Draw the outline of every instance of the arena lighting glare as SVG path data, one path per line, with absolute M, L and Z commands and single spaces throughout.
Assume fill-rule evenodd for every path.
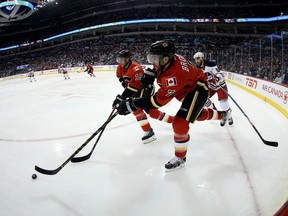
M 0 4 L 0 15 L 2 16 L 1 21 L 13 21 L 20 20 L 26 18 L 31 15 L 34 11 L 36 6 L 38 5 L 37 1 L 19 0 L 8 0 L 6 1 L 2 1 Z

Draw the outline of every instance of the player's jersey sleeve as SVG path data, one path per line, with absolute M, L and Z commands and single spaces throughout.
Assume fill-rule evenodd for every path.
M 118 79 L 122 77 L 124 72 L 123 66 L 122 68 L 119 64 L 116 70 L 116 76 Z

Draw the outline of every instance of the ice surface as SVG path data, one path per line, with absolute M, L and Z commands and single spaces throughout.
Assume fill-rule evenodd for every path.
M 91 158 L 87 161 L 76 164 L 68 163 L 57 175 L 48 176 L 37 173 L 38 179 L 32 180 L 35 164 L 46 169 L 54 169 L 59 166 L 105 122 L 111 111 L 111 105 L 117 94 L 122 92 L 122 88 L 113 72 L 96 73 L 96 78 L 91 78 L 85 73 L 70 74 L 71 80 L 65 80 L 60 74 L 36 76 L 37 82 L 30 83 L 28 78 L 0 81 L 0 117 L 1 121 L 0 136 L 0 216 L 49 216 L 157 216 L 161 215 L 170 216 L 252 216 L 256 215 L 269 216 L 273 215 L 281 205 L 288 193 L 288 120 L 272 106 L 229 83 L 229 92 L 246 113 L 265 139 L 279 142 L 279 148 L 264 145 L 245 117 L 230 99 L 230 104 L 233 111 L 234 125 L 230 126 L 220 127 L 218 121 L 198 122 L 190 126 L 191 143 L 188 150 L 186 166 L 182 169 L 166 173 L 163 165 L 174 156 L 173 133 L 171 125 L 149 118 L 158 140 L 145 145 L 141 143 L 142 132 L 133 115 L 118 116 L 108 125 Z M 173 101 L 161 110 L 174 115 L 179 107 L 179 102 Z M 93 140 L 78 155 L 88 154 L 94 144 Z M 213 99 L 217 107 L 217 99 Z

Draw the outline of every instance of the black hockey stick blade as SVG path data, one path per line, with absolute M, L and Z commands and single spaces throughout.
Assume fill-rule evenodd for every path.
M 56 169 L 52 170 L 49 170 L 41 168 L 37 166 L 35 166 L 35 170 L 40 173 L 47 175 L 54 175 L 56 174 L 70 161 L 90 142 L 94 137 L 106 127 L 109 122 L 117 116 L 118 112 L 116 112 L 95 132 L 71 155 L 63 164 Z
M 82 162 L 88 160 L 91 156 L 97 144 L 100 139 L 100 138 L 104 131 L 106 127 L 104 128 L 103 129 L 99 135 L 93 147 L 90 152 L 86 155 L 78 157 L 75 157 L 71 159 L 72 164 L 73 163 L 77 163 Z
M 278 142 L 274 141 L 268 141 L 263 138 L 254 125 L 250 120 L 247 116 L 247 118 L 248 120 L 258 135 L 264 144 L 269 145 L 267 146 L 278 147 Z
M 252 122 L 245 112 L 243 110 L 232 97 L 229 93 L 228 95 L 237 106 L 240 110 L 242 113 L 246 118 L 256 132 L 264 144 L 265 144 L 269 146 L 276 147 L 278 147 L 278 142 L 274 141 L 269 141 L 265 140 L 257 129 Z
M 37 166 L 35 166 L 35 170 L 40 173 L 47 175 L 54 175 L 58 173 L 70 160 L 71 162 L 71 159 L 83 149 L 95 135 L 93 135 L 98 133 L 97 132 L 99 133 L 99 129 L 91 136 L 91 137 L 76 150 L 63 164 L 56 169 L 52 170 L 44 169 Z
M 278 142 L 274 141 L 272 141 L 262 140 L 264 144 L 275 147 L 278 147 Z
M 92 146 L 92 150 L 86 155 L 78 157 L 75 157 L 71 159 L 71 162 L 74 163 L 82 162 L 88 160 L 91 156 L 103 133 L 107 125 L 102 129 L 102 130 L 97 139 L 93 147 Z M 107 120 L 109 120 L 113 114 L 115 110 L 115 109 L 114 107 L 110 114 Z
M 88 160 L 91 156 L 93 151 L 90 151 L 90 153 L 86 155 L 78 157 L 72 158 L 71 161 L 73 163 L 77 163 L 82 162 Z
M 35 170 L 40 173 L 47 175 L 54 175 L 58 173 L 62 168 L 63 167 L 60 167 L 54 170 L 49 170 L 41 168 L 37 166 L 35 166 Z
M 274 141 L 268 141 L 263 138 L 260 133 L 254 125 L 250 119 L 244 111 L 231 95 L 227 92 L 227 90 L 221 87 L 221 88 L 228 96 L 234 103 L 239 109 L 249 122 L 260 138 L 264 144 L 269 145 L 267 146 L 278 147 L 278 142 Z

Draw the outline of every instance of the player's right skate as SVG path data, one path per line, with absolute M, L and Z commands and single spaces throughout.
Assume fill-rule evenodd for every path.
M 227 120 L 228 120 L 229 125 L 232 125 L 233 123 L 233 119 L 231 115 L 232 111 L 230 107 L 227 111 L 222 111 L 222 120 L 220 121 L 220 125 L 223 126 L 226 124 Z
M 186 158 L 187 157 L 181 158 L 177 158 L 179 157 L 174 156 L 169 162 L 165 164 L 166 171 L 169 172 L 167 171 L 172 171 L 183 167 L 185 166 Z

